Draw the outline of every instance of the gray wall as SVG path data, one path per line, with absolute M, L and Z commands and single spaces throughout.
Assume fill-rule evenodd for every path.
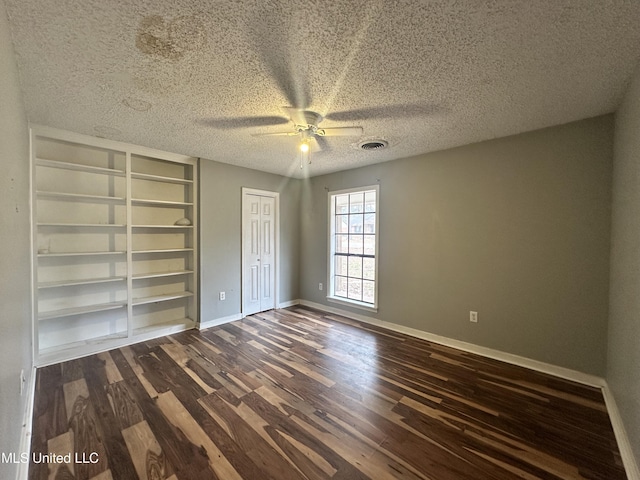
M 616 116 L 614 157 L 611 268 L 611 283 L 608 352 L 607 380 L 613 392 L 637 460 L 640 463 L 640 71 L 638 71 Z
M 200 282 L 201 301 L 200 318 L 203 323 L 241 313 L 241 187 L 280 192 L 280 260 L 279 303 L 299 299 L 299 219 L 300 215 L 299 204 L 300 181 L 280 176 L 202 159 L 200 163 Z M 226 291 L 226 300 L 220 301 L 217 294 L 221 291 Z
M 401 325 L 597 375 L 604 375 L 607 331 L 613 117 L 606 116 L 422 156 L 316 177 L 303 187 L 301 238 L 301 298 L 329 305 L 317 284 L 327 282 L 327 191 L 375 184 L 380 179 L 379 313 L 352 311 Z M 479 311 L 479 324 L 469 323 L 469 310 Z
M 26 405 L 27 393 L 19 397 L 19 376 L 22 368 L 29 377 L 31 369 L 30 240 L 28 127 L 23 106 L 4 2 L 0 0 L 0 166 L 3 170 L 0 179 L 0 366 L 0 452 L 19 452 L 22 425 Z M 14 478 L 16 474 L 16 464 L 0 463 L 0 477 L 4 479 Z

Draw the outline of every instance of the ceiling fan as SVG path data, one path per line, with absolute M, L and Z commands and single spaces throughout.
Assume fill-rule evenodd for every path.
M 221 130 L 282 126 L 291 122 L 293 127 L 285 130 L 262 133 L 252 133 L 253 137 L 272 136 L 299 136 L 298 145 L 302 169 L 304 161 L 309 161 L 311 146 L 315 143 L 323 152 L 330 149 L 326 136 L 362 136 L 364 129 L 360 126 L 332 127 L 323 128 L 319 125 L 325 118 L 337 122 L 352 122 L 357 123 L 380 119 L 397 119 L 401 121 L 413 121 L 413 117 L 429 117 L 440 112 L 441 107 L 430 103 L 406 103 L 369 105 L 344 111 L 328 112 L 323 115 L 308 109 L 314 104 L 329 107 L 335 99 L 341 83 L 337 82 L 331 94 L 331 100 L 323 102 L 313 101 L 312 90 L 321 86 L 325 80 L 321 74 L 312 75 L 316 66 L 310 62 L 307 53 L 308 44 L 299 40 L 305 37 L 298 34 L 292 37 L 274 34 L 282 31 L 283 19 L 290 18 L 283 2 L 263 2 L 259 13 L 250 19 L 246 26 L 246 34 L 254 53 L 289 106 L 280 108 L 286 115 L 241 116 L 218 118 L 204 118 L 199 121 L 204 125 Z M 288 33 L 296 29 L 287 29 Z
M 322 128 L 318 126 L 324 118 L 324 117 L 318 113 L 308 110 L 292 107 L 283 107 L 283 109 L 288 115 L 294 126 L 293 130 L 253 134 L 253 136 L 300 136 L 300 141 L 298 147 L 301 153 L 301 169 L 303 160 L 310 161 L 311 140 L 314 140 L 323 151 L 328 148 L 324 137 L 333 136 L 360 136 L 364 130 L 358 126 Z

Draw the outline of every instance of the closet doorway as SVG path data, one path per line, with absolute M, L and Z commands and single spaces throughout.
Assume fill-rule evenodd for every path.
M 276 308 L 278 268 L 279 194 L 274 192 L 242 188 L 242 312 L 244 316 Z

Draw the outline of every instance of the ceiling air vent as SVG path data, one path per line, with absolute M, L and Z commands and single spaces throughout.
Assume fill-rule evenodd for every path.
M 369 151 L 372 150 L 379 150 L 387 147 L 388 146 L 388 142 L 384 140 L 379 139 L 377 140 L 369 140 L 362 142 L 358 144 L 359 148 Z

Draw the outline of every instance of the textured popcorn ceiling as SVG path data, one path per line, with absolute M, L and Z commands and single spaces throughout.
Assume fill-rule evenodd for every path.
M 325 116 L 322 127 L 361 125 L 363 136 L 325 138 L 327 149 L 313 153 L 308 174 L 315 175 L 400 158 L 563 123 L 615 111 L 640 55 L 640 1 L 615 0 L 488 0 L 432 1 L 404 0 L 246 1 L 178 0 L 6 0 L 28 116 L 31 122 L 287 175 L 301 176 L 294 137 L 256 137 L 251 134 L 292 129 L 281 107 L 288 106 L 311 109 Z M 380 151 L 358 151 L 356 143 L 367 138 L 386 138 L 390 147 Z

